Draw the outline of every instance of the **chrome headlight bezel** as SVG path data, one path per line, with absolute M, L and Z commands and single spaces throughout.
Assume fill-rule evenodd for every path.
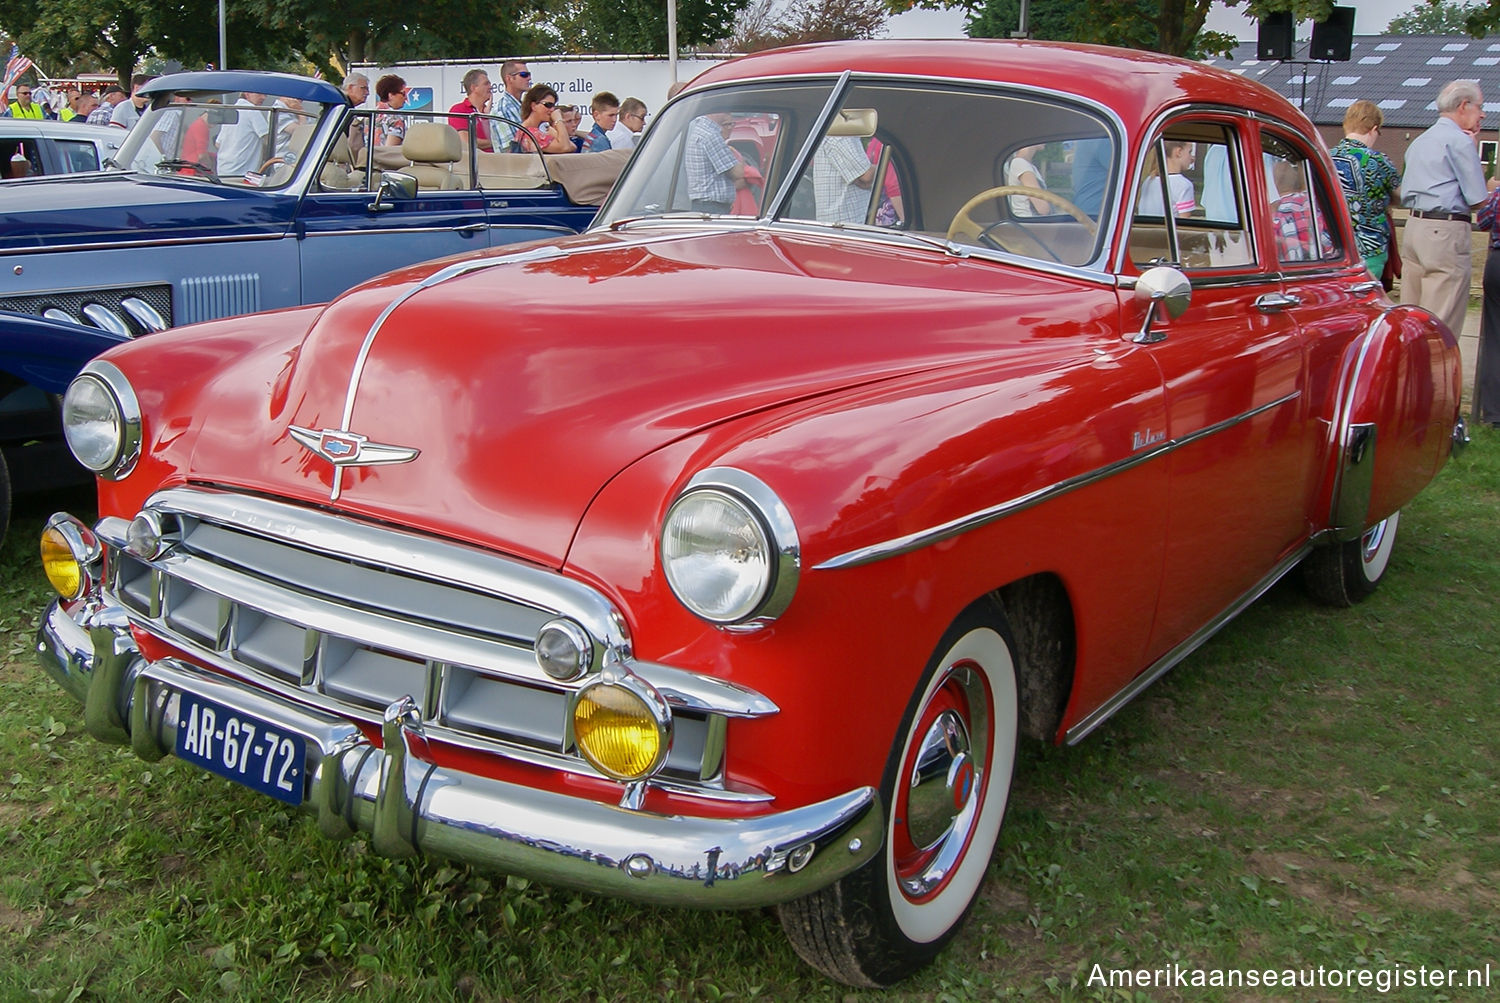
M 141 411 L 137 397 L 123 373 L 113 364 L 98 359 L 85 365 L 69 386 L 64 396 L 62 412 L 64 434 L 70 450 L 82 465 L 104 479 L 119 480 L 131 474 L 140 456 L 142 433 Z
M 786 610 L 796 590 L 800 573 L 800 541 L 790 512 L 774 491 L 759 478 L 733 467 L 715 467 L 702 470 L 691 479 L 669 508 L 661 529 L 658 552 L 666 579 L 675 597 L 697 617 L 726 628 L 753 629 L 771 622 Z M 708 497 L 739 511 L 765 546 L 765 569 L 750 598 L 729 609 L 714 607 L 693 592 L 694 583 L 683 579 L 681 571 L 681 554 L 672 553 L 673 521 L 683 517 L 688 505 Z

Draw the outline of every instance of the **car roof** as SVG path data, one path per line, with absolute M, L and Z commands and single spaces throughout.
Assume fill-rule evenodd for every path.
M 51 120 L 39 120 L 0 118 L 0 134 L 10 138 L 40 137 L 52 139 L 86 139 L 104 143 L 113 148 L 118 148 L 129 133 L 121 128 Z
M 729 60 L 708 69 L 693 79 L 691 89 L 719 83 L 768 77 L 835 75 L 850 69 L 857 73 L 938 79 L 961 79 L 1032 86 L 1088 98 L 1113 109 L 1131 127 L 1149 122 L 1162 109 L 1185 102 L 1208 103 L 1263 112 L 1303 126 L 1311 135 L 1313 127 L 1291 103 L 1276 92 L 1242 76 L 1196 62 L 1151 52 L 1070 43 L 991 39 L 894 39 L 819 43 L 765 51 Z
M 233 91 L 258 93 L 279 97 L 286 97 L 332 104 L 346 101 L 343 92 L 326 81 L 290 74 L 266 71 L 242 70 L 186 72 L 162 76 L 142 86 L 137 93 L 153 96 L 176 91 Z

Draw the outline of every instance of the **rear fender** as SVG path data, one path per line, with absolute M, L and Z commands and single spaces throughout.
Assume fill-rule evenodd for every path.
M 1429 483 L 1449 456 L 1459 415 L 1462 378 L 1455 336 L 1423 310 L 1398 306 L 1381 314 L 1349 348 L 1342 362 L 1334 415 L 1330 417 L 1329 529 L 1337 539 L 1355 539 L 1371 526 L 1401 508 Z

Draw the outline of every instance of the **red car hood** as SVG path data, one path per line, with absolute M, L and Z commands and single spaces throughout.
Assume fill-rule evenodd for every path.
M 288 496 L 503 549 L 546 565 L 560 566 L 584 510 L 603 485 L 633 461 L 686 434 L 757 410 L 889 377 L 995 355 L 998 331 L 1053 314 L 1069 284 L 989 263 L 961 262 L 931 252 L 750 231 L 646 237 L 594 234 L 567 241 L 568 255 L 538 248 L 452 260 L 393 273 L 348 293 L 322 313 L 297 349 L 280 355 L 280 372 L 265 372 L 264 354 L 221 372 L 197 404 L 203 420 L 192 453 L 190 477 Z M 334 501 L 332 464 L 293 438 L 291 428 L 354 431 L 373 443 L 419 450 L 409 463 L 344 468 Z M 415 285 L 455 262 L 501 262 L 418 289 Z M 247 421 L 246 393 L 256 394 L 255 419 Z

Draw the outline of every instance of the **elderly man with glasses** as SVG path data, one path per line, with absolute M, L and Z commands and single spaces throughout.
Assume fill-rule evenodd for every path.
M 1484 117 L 1483 96 L 1477 82 L 1461 78 L 1444 85 L 1435 103 L 1440 116 L 1435 124 L 1412 141 L 1405 152 L 1405 169 L 1400 183 L 1401 201 L 1410 211 L 1401 248 L 1403 263 L 1401 302 L 1420 305 L 1442 319 L 1455 336 L 1462 331 L 1468 304 L 1472 270 L 1471 249 L 1471 208 L 1482 205 L 1496 182 L 1487 182 L 1475 142 Z
M 515 123 L 520 122 L 524 116 L 522 105 L 522 98 L 531 86 L 531 74 L 525 62 L 520 60 L 507 60 L 501 66 L 502 88 L 494 113 L 507 120 L 497 124 L 496 150 L 506 149 L 515 137 Z

